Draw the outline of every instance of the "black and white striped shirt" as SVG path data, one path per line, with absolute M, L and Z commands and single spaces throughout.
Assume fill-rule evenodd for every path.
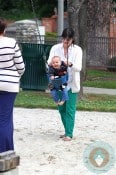
M 17 92 L 19 92 L 19 87 L 21 75 L 23 74 L 25 70 L 25 66 L 23 60 L 20 49 L 19 48 L 18 44 L 17 44 L 15 39 L 2 36 L 0 38 L 0 91 Z

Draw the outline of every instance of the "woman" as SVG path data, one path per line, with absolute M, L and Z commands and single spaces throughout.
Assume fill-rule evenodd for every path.
M 59 111 L 60 113 L 62 122 L 64 127 L 65 133 L 59 137 L 61 138 L 65 141 L 70 141 L 73 137 L 73 133 L 75 121 L 76 106 L 77 96 L 78 98 L 78 93 L 80 89 L 80 72 L 82 68 L 82 50 L 79 46 L 74 44 L 74 32 L 72 28 L 65 28 L 62 33 L 62 43 L 57 44 L 52 47 L 50 51 L 50 54 L 48 60 L 48 64 L 51 65 L 51 58 L 52 60 L 53 56 L 57 56 L 61 57 L 62 61 L 66 61 L 64 62 L 67 63 L 68 67 L 68 83 L 67 87 L 68 91 L 69 100 L 65 102 L 62 106 L 58 106 Z
M 0 153 L 3 152 L 10 150 L 14 150 L 13 133 L 13 109 L 14 103 L 16 96 L 19 91 L 19 83 L 21 76 L 24 72 L 25 68 L 22 56 L 21 57 L 21 53 L 17 43 L 16 43 L 15 39 L 6 37 L 4 35 L 5 33 L 6 23 L 4 19 L 0 18 Z

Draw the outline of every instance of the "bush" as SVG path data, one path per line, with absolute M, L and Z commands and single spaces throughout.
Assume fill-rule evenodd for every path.
M 57 37 L 57 33 L 53 32 L 46 32 L 46 37 L 55 37 L 56 38 Z
M 116 56 L 113 57 L 109 60 L 107 65 L 107 69 L 112 72 L 116 72 Z

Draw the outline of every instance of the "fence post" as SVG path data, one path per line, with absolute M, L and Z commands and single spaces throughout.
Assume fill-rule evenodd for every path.
M 16 155 L 14 151 L 8 151 L 0 153 L 0 175 L 18 175 L 18 170 L 17 166 L 18 166 L 20 161 L 20 157 L 17 155 Z

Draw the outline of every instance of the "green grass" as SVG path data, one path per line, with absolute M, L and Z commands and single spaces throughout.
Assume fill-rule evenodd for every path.
M 21 91 L 18 95 L 16 99 L 15 104 L 16 107 L 33 108 L 42 108 L 53 109 L 57 109 L 57 106 L 52 99 L 49 93 L 42 92 L 38 91 Z M 84 94 L 84 96 L 83 100 L 79 100 L 77 105 L 77 109 L 79 110 L 88 111 L 93 111 L 116 112 L 116 96 L 102 95 Z
M 53 109 L 57 109 L 57 105 L 54 102 L 49 93 L 47 93 L 40 91 L 29 91 L 23 90 L 18 94 L 16 99 L 15 104 L 16 107 L 33 108 L 42 108 Z M 93 111 L 112 112 L 116 112 L 116 96 L 105 95 L 85 94 L 83 95 L 83 99 L 78 101 L 77 108 L 78 110 L 89 111 Z M 85 82 L 83 84 L 84 86 L 88 86 L 102 88 L 110 88 L 115 89 L 116 87 L 116 73 L 112 72 L 105 71 L 101 70 L 88 70 L 87 73 L 87 78 Z
M 50 94 L 44 92 L 36 91 L 22 91 L 18 94 L 15 104 L 15 106 L 21 107 L 32 108 L 55 108 L 56 106 L 53 102 L 53 100 L 51 100 Z
M 111 72 L 104 70 L 94 70 L 88 69 L 87 71 L 87 75 L 86 79 L 83 83 L 83 86 L 91 87 L 104 88 L 112 89 L 116 89 L 116 72 Z

